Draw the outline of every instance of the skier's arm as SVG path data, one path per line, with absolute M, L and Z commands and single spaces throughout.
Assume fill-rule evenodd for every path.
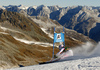
M 66 49 L 64 48 L 62 48 L 59 53 L 60 54 Z

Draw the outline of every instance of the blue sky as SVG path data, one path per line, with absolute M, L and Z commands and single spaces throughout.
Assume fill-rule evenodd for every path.
M 20 5 L 21 4 L 27 6 L 34 6 L 34 5 L 38 6 L 43 4 L 44 5 L 49 6 L 54 5 L 58 5 L 63 7 L 76 5 L 80 5 L 85 6 L 83 5 L 90 6 L 100 6 L 100 0 L 0 0 L 0 6 L 4 6 L 2 5 L 6 6 L 11 5 Z

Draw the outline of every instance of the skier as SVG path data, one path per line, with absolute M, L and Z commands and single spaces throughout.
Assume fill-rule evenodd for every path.
M 59 55 L 68 50 L 67 46 L 66 49 L 61 41 L 60 43 L 59 48 L 60 51 L 55 55 L 55 57 L 56 59 Z

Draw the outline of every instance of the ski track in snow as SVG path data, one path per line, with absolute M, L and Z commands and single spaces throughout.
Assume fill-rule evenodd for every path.
M 80 55 L 78 53 L 78 55 L 66 58 L 63 60 L 57 61 L 59 62 L 51 63 L 47 64 L 39 65 L 28 66 L 20 68 L 6 69 L 7 70 L 100 70 L 100 51 L 99 53 L 100 47 L 100 42 L 99 42 L 95 49 L 92 51 L 91 56 L 90 53 L 88 57 L 87 55 L 85 56 L 82 54 L 81 56 L 82 51 L 81 54 L 79 51 Z M 87 47 L 92 45 L 90 43 L 86 43 L 86 45 L 81 45 L 83 46 L 87 46 L 84 48 L 83 49 L 87 48 L 85 49 L 89 49 L 89 47 Z M 80 50 L 80 48 L 77 49 Z M 75 49 L 74 53 L 76 51 Z M 83 51 L 87 52 L 85 50 Z M 73 48 L 72 50 L 74 50 Z

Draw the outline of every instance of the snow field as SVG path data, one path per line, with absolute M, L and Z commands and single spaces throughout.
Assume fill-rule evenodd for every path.
M 29 66 L 20 68 L 6 69 L 9 70 L 100 70 L 100 64 L 99 60 L 100 62 L 100 57 L 95 57 L 91 58 L 81 59 L 75 60 L 65 61 L 48 64 L 40 65 Z

